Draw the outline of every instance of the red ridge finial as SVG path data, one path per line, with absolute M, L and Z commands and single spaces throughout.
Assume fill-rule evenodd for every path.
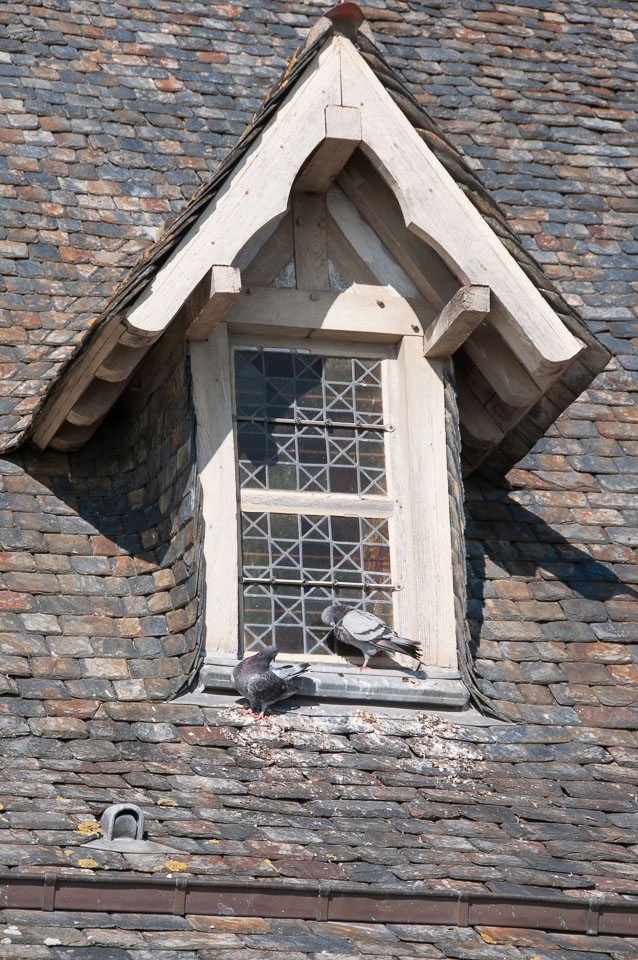
M 357 23 L 362 22 L 365 18 L 361 9 L 358 4 L 347 0 L 340 0 L 340 2 L 329 10 L 324 15 L 329 19 L 335 21 L 347 21 Z

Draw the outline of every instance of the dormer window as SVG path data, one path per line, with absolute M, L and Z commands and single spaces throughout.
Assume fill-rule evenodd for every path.
M 327 12 L 230 156 L 118 289 L 90 340 L 69 365 L 35 421 L 30 438 L 40 449 L 77 450 L 91 436 L 158 339 L 157 360 L 183 337 L 190 339 L 204 527 L 205 591 L 198 608 L 207 652 L 201 687 L 225 686 L 236 657 L 274 636 L 294 656 L 314 657 L 319 697 L 372 696 L 422 705 L 433 702 L 462 706 L 468 697 L 456 670 L 456 641 L 465 629 L 461 462 L 468 473 L 487 462 L 501 472 L 517 461 L 604 366 L 608 357 L 524 250 L 468 165 L 386 65 L 356 4 L 340 4 Z M 425 675 L 373 668 L 361 677 L 319 625 L 319 604 L 346 598 L 391 620 L 395 629 L 420 645 Z
M 321 695 L 361 697 L 361 658 L 356 648 L 337 645 L 333 633 L 321 621 L 321 611 L 337 600 L 370 611 L 421 646 L 421 664 L 403 658 L 377 660 L 364 677 L 367 691 L 393 702 L 411 692 L 413 702 L 427 702 L 436 689 L 461 706 L 467 696 L 457 678 L 448 496 L 441 361 L 423 358 L 423 323 L 433 312 L 424 300 L 407 301 L 388 285 L 357 285 L 347 280 L 347 267 L 342 263 L 338 282 L 346 291 L 304 291 L 282 287 L 247 287 L 206 341 L 191 342 L 205 519 L 207 568 L 217 571 L 207 578 L 207 664 L 202 673 L 204 687 L 221 688 L 236 658 L 275 642 L 282 652 L 314 661 L 312 675 Z M 294 260 L 286 275 L 295 276 Z

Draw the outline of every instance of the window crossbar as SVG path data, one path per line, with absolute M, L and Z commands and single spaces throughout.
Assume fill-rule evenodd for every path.
M 296 579 L 289 579 L 269 577 L 239 577 L 240 582 L 244 584 L 255 584 L 297 586 L 303 588 L 321 587 L 378 590 L 386 592 L 393 592 L 402 590 L 402 585 L 398 584 L 380 583 L 372 581 L 351 581 Z
M 352 422 L 344 422 L 327 418 L 323 420 L 315 420 L 300 418 L 277 418 L 242 416 L 234 416 L 233 419 L 238 422 L 291 425 L 304 427 L 308 426 L 321 427 L 328 429 L 341 428 L 357 430 L 383 432 L 393 432 L 395 428 L 388 424 L 370 424 L 362 421 Z

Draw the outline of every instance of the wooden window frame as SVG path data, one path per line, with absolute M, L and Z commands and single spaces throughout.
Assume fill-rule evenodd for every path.
M 395 629 L 420 644 L 426 671 L 446 675 L 457 668 L 456 642 L 442 360 L 425 357 L 421 325 L 401 323 L 399 318 L 413 316 L 414 305 L 396 295 L 388 312 L 382 309 L 367 333 L 361 326 L 357 292 L 346 294 L 353 309 L 339 311 L 339 319 L 310 328 L 296 329 L 291 337 L 289 324 L 273 322 L 266 308 L 279 296 L 287 314 L 292 303 L 309 296 L 300 291 L 270 289 L 262 294 L 252 290 L 249 313 L 239 299 L 205 341 L 191 341 L 193 390 L 197 422 L 198 458 L 203 495 L 204 553 L 206 568 L 206 660 L 235 662 L 239 648 L 239 571 L 241 562 L 237 462 L 232 414 L 231 342 L 263 346 L 265 331 L 271 344 L 352 355 L 353 346 L 363 354 L 384 356 L 384 416 L 398 427 L 386 436 L 389 499 L 396 502 L 390 522 L 392 577 L 405 586 L 394 594 Z M 325 317 L 329 317 L 334 298 L 326 297 Z M 341 670 L 344 662 L 335 656 L 330 661 Z M 263 499 L 260 492 L 253 499 Z

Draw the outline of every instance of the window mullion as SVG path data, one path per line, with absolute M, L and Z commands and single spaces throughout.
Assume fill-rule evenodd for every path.
M 232 418 L 230 360 L 226 323 L 219 323 L 206 341 L 191 341 L 191 359 L 194 400 L 198 418 L 197 453 L 201 484 L 203 489 L 204 555 L 208 574 L 206 588 L 207 652 L 236 655 L 239 626 L 239 587 L 237 575 L 240 559 L 235 447 Z
M 393 582 L 401 584 L 403 589 L 393 592 L 393 615 L 394 627 L 400 636 L 411 637 L 412 628 L 409 591 L 404 589 L 408 583 L 408 557 L 409 553 L 408 540 L 411 525 L 406 502 L 401 429 L 386 434 L 385 445 L 388 490 L 391 509 L 389 514 L 390 550 L 390 557 Z M 402 389 L 401 379 L 397 361 L 384 360 L 383 365 L 383 421 L 399 425 L 401 419 L 402 407 L 401 401 Z

